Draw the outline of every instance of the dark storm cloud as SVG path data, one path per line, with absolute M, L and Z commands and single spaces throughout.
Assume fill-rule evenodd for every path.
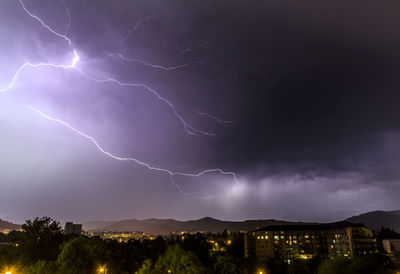
M 244 28 L 254 36 L 241 33 L 237 36 L 248 38 L 243 44 L 254 45 L 253 51 L 254 61 L 248 68 L 263 67 L 264 78 L 254 74 L 243 77 L 241 89 L 244 95 L 237 108 L 241 110 L 238 125 L 226 136 L 228 141 L 227 146 L 221 146 L 223 155 L 238 162 L 237 166 L 271 163 L 279 163 L 285 166 L 310 162 L 314 165 L 325 165 L 329 168 L 354 168 L 358 161 L 371 160 L 382 143 L 382 133 L 398 129 L 399 73 L 397 45 L 399 41 L 398 34 L 393 32 L 398 24 L 393 16 L 389 20 L 386 15 L 375 12 L 365 3 L 358 5 L 352 9 L 350 4 L 341 3 L 347 14 L 334 15 L 334 9 L 317 10 L 313 7 L 298 6 L 295 16 L 286 16 L 280 13 L 270 18 Z M 318 15 L 314 19 L 318 25 L 312 25 L 310 16 L 314 14 Z M 285 8 L 294 11 L 289 4 Z M 249 21 L 243 20 L 243 24 L 249 24 Z M 241 157 L 233 157 L 237 152 Z
M 7 208 L 0 214 L 7 215 L 31 216 L 40 213 L 65 217 L 94 218 L 161 217 L 189 218 L 207 215 L 228 219 L 254 218 L 260 207 L 267 207 L 269 217 L 300 218 L 331 220 L 371 209 L 386 209 L 400 206 L 393 197 L 399 192 L 398 182 L 400 109 L 399 72 L 400 20 L 397 13 L 400 4 L 396 1 L 253 1 L 121 1 L 65 1 L 70 11 L 71 22 L 68 34 L 81 58 L 80 67 L 92 75 L 102 78 L 114 77 L 122 81 L 149 85 L 174 104 L 178 112 L 194 127 L 216 133 L 216 138 L 186 135 L 180 122 L 165 104 L 143 89 L 121 88 L 111 84 L 94 83 L 71 71 L 47 69 L 24 72 L 15 91 L 3 96 L 0 130 L 4 131 L 0 161 L 7 171 L 0 175 L 5 189 L 24 200 L 30 207 Z M 24 13 L 18 2 L 9 0 L 1 3 L 0 34 L 8 39 L 0 39 L 1 55 L 0 84 L 4 87 L 20 64 L 27 61 L 65 63 L 70 57 L 70 49 L 63 40 L 50 33 Z M 195 192 L 193 196 L 182 195 L 171 183 L 169 177 L 105 158 L 78 136 L 29 114 L 21 107 L 27 104 L 36 106 L 95 136 L 103 146 L 117 155 L 138 157 L 155 165 L 193 172 L 208 168 L 218 167 L 238 172 L 247 188 L 237 188 L 227 177 L 207 176 L 198 181 L 180 177 L 175 179 L 186 192 Z M 62 2 L 25 0 L 27 7 L 59 32 L 64 33 L 68 19 Z M 209 64 L 193 64 L 185 68 L 168 71 L 152 68 L 139 62 L 124 62 L 109 53 L 120 53 L 129 58 L 169 67 L 192 61 L 204 61 Z M 223 125 L 197 112 L 208 113 L 234 122 Z M 322 207 L 327 200 L 331 205 L 323 213 L 310 209 Z M 53 197 L 39 203 L 35 200 L 42 197 Z M 308 210 L 307 216 L 294 208 Z M 239 202 L 232 206 L 232 198 Z M 353 200 L 359 201 L 351 209 Z

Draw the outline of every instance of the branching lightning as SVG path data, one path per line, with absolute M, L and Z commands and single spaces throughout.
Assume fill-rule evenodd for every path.
M 195 50 L 200 48 L 204 48 L 205 45 L 209 43 L 207 42 L 203 42 L 198 44 L 192 45 L 187 45 L 189 46 L 184 45 L 186 44 L 185 42 L 181 49 L 180 54 L 183 55 L 189 52 L 195 51 Z
M 125 83 L 113 78 L 108 78 L 102 79 L 91 76 L 84 72 L 79 68 L 76 67 L 75 69 L 84 76 L 89 79 L 96 82 L 103 83 L 113 83 L 120 86 L 135 87 L 145 88 L 144 89 L 150 92 L 160 100 L 164 102 L 171 109 L 174 114 L 181 122 L 186 132 L 191 135 L 198 135 L 200 134 L 215 137 L 216 133 L 208 132 L 196 129 L 187 122 L 177 111 L 175 105 L 165 98 L 160 95 L 157 91 L 145 84 L 141 83 Z
M 46 24 L 45 24 L 43 20 L 37 16 L 31 13 L 26 7 L 22 0 L 19 0 L 20 3 L 22 7 L 29 16 L 35 19 L 40 22 L 42 26 L 55 35 L 60 37 L 66 40 L 71 47 L 72 45 L 71 39 L 66 36 L 65 34 L 61 34 L 54 30 L 49 26 Z M 69 12 L 68 13 L 69 15 Z
M 165 168 L 157 167 L 146 162 L 137 159 L 132 157 L 124 157 L 118 156 L 106 150 L 97 142 L 95 138 L 77 129 L 66 122 L 48 115 L 36 108 L 31 106 L 27 106 L 27 108 L 33 111 L 42 117 L 50 121 L 55 122 L 69 129 L 75 133 L 85 138 L 91 142 L 100 152 L 109 157 L 115 160 L 121 161 L 132 162 L 139 165 L 144 167 L 150 170 L 165 173 L 170 176 L 173 183 L 180 191 L 186 195 L 190 194 L 185 192 L 173 181 L 173 177 L 180 176 L 196 178 L 211 173 L 218 173 L 223 175 L 232 176 L 234 182 L 242 186 L 245 186 L 237 180 L 237 174 L 233 172 L 228 172 L 217 168 L 204 170 L 198 173 L 192 173 L 176 172 Z
M 0 88 L 0 92 L 4 92 L 9 90 L 13 88 L 15 84 L 17 79 L 23 70 L 28 67 L 32 67 L 36 68 L 41 67 L 48 67 L 68 69 L 74 68 L 77 63 L 79 62 L 80 58 L 76 50 L 73 48 L 73 56 L 71 63 L 66 65 L 61 64 L 45 63 L 40 63 L 34 64 L 29 62 L 25 63 L 18 68 L 11 81 L 5 88 Z M 55 35 L 66 40 L 71 47 L 72 45 L 71 39 L 65 34 L 61 34 L 53 29 L 44 22 L 41 18 L 36 15 L 32 14 L 26 7 L 22 0 L 19 0 L 20 3 L 25 12 L 31 17 L 36 20 L 46 29 Z M 68 18 L 70 18 L 69 14 L 69 10 L 67 8 Z
M 139 83 L 125 83 L 113 78 L 108 78 L 102 79 L 91 76 L 76 65 L 80 62 L 80 57 L 77 50 L 73 48 L 71 39 L 67 36 L 71 22 L 70 13 L 68 7 L 64 1 L 63 2 L 66 8 L 68 17 L 68 23 L 64 34 L 59 33 L 46 24 L 40 17 L 31 13 L 26 7 L 22 0 L 19 1 L 22 7 L 29 16 L 36 20 L 46 29 L 55 35 L 65 40 L 72 49 L 73 57 L 69 64 L 39 63 L 34 64 L 29 62 L 25 63 L 18 68 L 11 81 L 6 87 L 0 88 L 0 92 L 6 92 L 14 87 L 18 78 L 25 68 L 32 67 L 32 68 L 49 67 L 60 69 L 70 69 L 76 71 L 89 80 L 100 83 L 113 83 L 123 87 L 137 87 L 142 88 L 150 92 L 169 107 L 182 124 L 187 133 L 193 135 L 203 135 L 214 136 L 216 134 L 196 129 L 186 122 L 184 118 L 177 112 L 176 108 L 170 101 L 163 97 L 155 90 L 145 84 Z M 50 121 L 55 122 L 90 141 L 101 153 L 115 160 L 128 162 L 136 164 L 146 168 L 152 171 L 160 172 L 170 176 L 171 182 L 183 195 L 191 195 L 191 193 L 184 192 L 179 185 L 174 182 L 174 177 L 182 176 L 196 178 L 207 174 L 211 174 L 215 173 L 226 176 L 231 176 L 234 182 L 241 186 L 245 186 L 238 181 L 236 173 L 222 170 L 217 168 L 204 170 L 198 173 L 192 173 L 178 172 L 165 168 L 158 167 L 132 157 L 123 157 L 113 154 L 105 149 L 97 142 L 95 138 L 79 130 L 68 123 L 60 119 L 51 117 L 35 107 L 27 107 L 42 117 Z M 198 62 L 191 62 L 183 65 L 172 67 L 164 67 L 143 62 L 139 60 L 134 60 L 149 66 L 161 69 L 171 70 L 190 65 Z M 133 28 L 129 32 L 125 39 L 138 28 L 140 24 L 147 20 L 154 18 L 157 15 L 151 15 L 137 22 Z M 214 116 L 199 112 L 198 114 L 207 116 L 214 119 L 218 122 L 225 123 L 226 121 Z M 122 55 L 116 55 L 122 58 Z
M 225 120 L 219 117 L 206 113 L 195 110 L 193 111 L 198 114 L 209 118 L 214 120 L 219 123 L 224 125 L 236 123 L 233 121 Z
M 65 1 L 66 0 L 62 0 L 62 2 L 66 10 L 67 15 L 68 19 L 68 23 L 67 23 L 64 35 L 67 36 L 68 34 L 71 23 L 71 18 L 69 8 Z
M 0 92 L 5 92 L 13 88 L 15 84 L 17 79 L 23 70 L 28 67 L 32 67 L 36 68 L 43 67 L 49 67 L 67 69 L 75 69 L 75 65 L 79 62 L 80 58 L 75 49 L 73 51 L 74 56 L 70 64 L 66 65 L 49 63 L 39 63 L 35 64 L 29 63 L 25 63 L 21 66 L 18 69 L 14 75 L 10 83 L 4 88 L 0 88 Z
M 175 105 L 165 98 L 160 95 L 157 91 L 145 84 L 141 83 L 125 83 L 113 78 L 108 78 L 102 79 L 94 77 L 86 73 L 75 65 L 81 60 L 79 56 L 76 51 L 77 50 L 73 50 L 74 56 L 70 64 L 66 65 L 55 64 L 51 63 L 39 63 L 35 64 L 29 63 L 25 63 L 17 70 L 8 86 L 0 89 L 0 92 L 4 92 L 9 90 L 13 88 L 15 84 L 17 79 L 23 70 L 27 67 L 48 67 L 68 69 L 73 69 L 79 72 L 83 76 L 92 81 L 100 83 L 112 83 L 116 84 L 120 86 L 131 87 L 139 87 L 144 89 L 150 92 L 167 105 L 182 124 L 186 132 L 191 135 L 205 135 L 215 137 L 216 135 L 215 133 L 199 130 L 195 128 L 191 125 L 180 115 L 176 109 Z
M 107 55 L 111 56 L 115 56 L 126 62 L 136 62 L 152 68 L 168 71 L 176 70 L 179 69 L 187 67 L 193 65 L 207 65 L 215 68 L 216 69 L 229 73 L 233 74 L 237 74 L 237 72 L 230 69 L 227 69 L 212 63 L 203 60 L 197 61 L 190 61 L 183 64 L 178 65 L 174 66 L 164 66 L 156 64 L 154 64 L 135 58 L 128 58 L 119 53 L 110 53 Z
M 143 23 L 149 20 L 156 18 L 157 14 L 155 14 L 147 16 L 142 19 L 137 21 L 133 27 L 128 31 L 126 35 L 116 42 L 116 44 L 118 44 L 122 43 L 128 39 L 132 33 L 136 31 L 142 23 Z
M 205 135 L 215 137 L 215 133 L 199 130 L 195 128 L 191 125 L 180 115 L 176 109 L 175 105 L 170 102 L 169 100 L 161 96 L 157 91 L 145 84 L 139 83 L 124 83 L 116 79 L 112 78 L 101 79 L 93 77 L 86 73 L 76 66 L 80 59 L 80 58 L 76 50 L 74 48 L 73 52 L 74 56 L 70 64 L 66 65 L 62 65 L 50 63 L 43 63 L 33 64 L 28 62 L 19 67 L 11 81 L 9 85 L 4 88 L 0 88 L 0 92 L 3 92 L 9 90 L 14 87 L 17 79 L 23 70 L 27 67 L 41 67 L 46 66 L 50 67 L 59 68 L 69 69 L 73 68 L 85 77 L 93 81 L 103 83 L 114 83 L 120 86 L 139 87 L 143 88 L 150 92 L 167 105 L 172 111 L 177 118 L 182 124 L 184 129 L 188 134 L 193 135 Z M 40 18 L 29 11 L 21 0 L 20 1 L 21 5 L 28 15 L 40 22 L 41 25 L 51 32 L 57 36 L 62 38 L 66 40 L 71 47 L 72 45 L 71 39 L 65 35 L 59 33 L 54 30 L 49 26 Z M 139 23 L 136 23 L 136 28 L 146 19 L 142 19 Z M 68 18 L 70 18 L 69 9 L 67 9 Z M 149 16 L 148 18 L 153 18 L 153 16 Z M 68 29 L 67 27 L 66 31 L 67 33 Z

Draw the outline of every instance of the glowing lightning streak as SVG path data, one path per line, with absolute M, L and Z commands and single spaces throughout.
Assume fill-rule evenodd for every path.
M 198 135 L 200 134 L 215 137 L 217 134 L 196 129 L 192 126 L 186 122 L 186 121 L 177 111 L 174 105 L 169 101 L 165 98 L 161 96 L 158 92 L 146 85 L 141 83 L 133 84 L 135 83 L 124 83 L 118 80 L 113 78 L 101 79 L 93 77 L 87 74 L 80 69 L 75 66 L 80 60 L 79 56 L 74 49 L 74 57 L 70 65 L 61 65 L 49 63 L 36 63 L 38 64 L 27 63 L 23 64 L 17 71 L 8 86 L 4 88 L 0 89 L 0 92 L 4 92 L 9 90 L 14 87 L 17 79 L 23 70 L 27 67 L 35 67 L 35 68 L 47 66 L 48 67 L 68 69 L 73 69 L 77 71 L 82 75 L 88 79 L 96 82 L 103 83 L 114 83 L 120 86 L 136 87 L 140 87 L 145 89 L 150 92 L 154 95 L 160 100 L 167 104 L 174 114 L 181 122 L 186 132 L 191 135 Z
M 128 39 L 131 34 L 138 29 L 141 24 L 149 20 L 154 19 L 157 15 L 158 14 L 155 14 L 144 17 L 143 19 L 139 20 L 135 23 L 134 27 L 129 30 L 125 36 L 115 43 L 115 44 L 119 44 L 123 42 L 127 39 Z
M 220 169 L 210 169 L 202 171 L 198 173 L 192 173 L 174 172 L 170 170 L 153 166 L 147 163 L 134 158 L 116 156 L 102 148 L 94 138 L 80 131 L 63 121 L 49 116 L 37 109 L 29 106 L 28 108 L 45 118 L 51 121 L 56 122 L 91 141 L 100 152 L 116 160 L 132 162 L 145 167 L 151 170 L 165 173 L 170 175 L 172 184 L 182 193 L 186 195 L 190 194 L 185 192 L 180 188 L 180 186 L 173 181 L 173 176 L 183 176 L 195 178 L 210 173 L 218 173 L 224 175 L 228 175 L 233 177 L 235 183 L 243 187 L 244 185 L 240 183 L 237 179 L 236 173 L 232 172 L 227 172 Z M 74 57 L 69 65 L 62 65 L 50 63 L 36 63 L 38 64 L 27 63 L 23 64 L 17 71 L 12 79 L 11 83 L 6 88 L 0 89 L 0 93 L 6 91 L 12 88 L 21 72 L 27 67 L 39 67 L 46 66 L 55 68 L 70 69 L 75 69 L 87 78 L 97 82 L 112 82 L 121 86 L 142 87 L 153 93 L 159 99 L 165 102 L 173 111 L 183 124 L 186 131 L 191 134 L 199 133 L 214 136 L 214 134 L 201 131 L 195 129 L 186 122 L 177 112 L 174 105 L 160 95 L 153 89 L 144 84 L 135 84 L 123 83 L 113 78 L 103 79 L 98 79 L 88 75 L 75 66 L 81 60 L 76 50 L 74 48 L 73 53 Z M 41 20 L 39 17 L 31 13 L 25 6 L 22 0 L 19 0 L 20 4 L 27 14 L 41 23 L 41 25 L 55 35 L 64 39 L 72 46 L 72 42 L 68 37 L 55 31 Z M 68 32 L 69 23 L 66 32 Z M 70 19 L 69 12 L 68 12 L 68 16 Z
M 158 69 L 169 71 L 175 70 L 197 64 L 210 66 L 222 71 L 233 74 L 238 74 L 237 72 L 229 69 L 224 68 L 212 63 L 205 61 L 201 60 L 199 61 L 190 61 L 186 63 L 174 66 L 164 66 L 150 63 L 139 59 L 133 58 L 128 58 L 119 53 L 110 53 L 107 55 L 112 56 L 116 56 L 120 58 L 122 60 L 128 62 L 135 62 L 140 63 L 147 66 Z
M 141 87 L 152 93 L 154 95 L 160 100 L 167 104 L 174 114 L 181 122 L 186 132 L 191 135 L 198 135 L 200 134 L 215 137 L 216 135 L 212 133 L 196 129 L 188 123 L 186 121 L 177 111 L 175 106 L 168 100 L 160 95 L 157 91 L 144 84 L 140 84 L 124 83 L 116 79 L 111 78 L 103 79 L 99 79 L 91 76 L 87 74 L 80 69 L 75 66 L 80 60 L 78 53 L 75 49 L 73 51 L 74 57 L 70 65 L 60 65 L 49 63 L 37 63 L 39 64 L 26 63 L 21 66 L 14 75 L 14 76 L 11 82 L 7 87 L 0 89 L 0 93 L 6 91 L 10 89 L 14 86 L 17 79 L 23 70 L 27 67 L 40 67 L 47 66 L 57 68 L 65 68 L 63 69 L 73 68 L 79 72 L 80 74 L 93 81 L 102 83 L 109 82 L 114 83 L 120 86 Z M 54 34 L 65 39 L 71 46 L 72 44 L 71 39 L 66 36 L 54 31 L 51 27 L 44 23 L 44 21 L 37 16 L 33 14 L 25 7 L 24 3 L 20 0 L 21 5 L 26 12 L 33 18 L 40 22 L 44 27 Z M 136 24 L 136 29 L 140 23 L 144 22 L 145 18 Z M 68 19 L 70 18 L 69 11 L 67 8 Z M 156 15 L 154 15 L 145 20 L 152 18 Z M 66 31 L 68 31 L 68 27 Z
M 123 157 L 117 156 L 107 151 L 91 136 L 75 128 L 68 123 L 59 119 L 50 116 L 44 113 L 38 109 L 34 107 L 27 106 L 27 108 L 35 112 L 41 116 L 53 122 L 58 123 L 90 141 L 93 145 L 94 144 L 99 151 L 109 157 L 116 160 L 121 161 L 133 162 L 146 168 L 153 171 L 156 171 L 168 174 L 171 178 L 172 184 L 177 187 L 179 191 L 186 195 L 190 194 L 185 192 L 173 181 L 173 177 L 178 176 L 190 177 L 195 178 L 211 173 L 218 173 L 224 175 L 232 176 L 235 183 L 243 187 L 244 185 L 238 181 L 236 173 L 232 172 L 228 172 L 218 168 L 205 170 L 198 173 L 191 173 L 175 172 L 168 169 L 157 167 L 150 164 L 131 157 Z
M 4 92 L 9 90 L 14 87 L 15 84 L 17 79 L 23 70 L 27 67 L 32 67 L 36 68 L 41 67 L 49 67 L 67 69 L 71 69 L 75 68 L 75 66 L 79 61 L 80 60 L 79 56 L 75 50 L 72 52 L 74 53 L 74 57 L 69 65 L 62 65 L 50 63 L 39 63 L 35 64 L 29 63 L 25 63 L 17 70 L 12 79 L 12 80 L 7 87 L 0 89 L 0 92 Z
M 208 44 L 207 42 L 203 42 L 198 44 L 192 45 L 191 45 L 184 47 L 185 43 L 184 44 L 182 47 L 180 54 L 183 55 L 189 52 L 195 51 L 195 50 L 199 48 L 203 48 L 206 44 Z
M 88 79 L 95 82 L 104 83 L 114 83 L 120 86 L 136 87 L 140 87 L 145 89 L 150 92 L 154 95 L 160 100 L 167 104 L 174 114 L 181 122 L 186 132 L 191 135 L 196 135 L 200 134 L 215 137 L 217 134 L 208 132 L 196 129 L 192 126 L 186 122 L 186 121 L 177 111 L 174 105 L 169 101 L 165 98 L 160 95 L 157 91 L 144 84 L 140 83 L 124 83 L 118 80 L 113 78 L 100 79 L 89 75 L 84 72 L 76 66 L 80 59 L 76 51 L 74 49 L 74 57 L 70 65 L 61 65 L 49 63 L 36 63 L 38 64 L 26 63 L 24 64 L 18 69 L 9 85 L 7 87 L 0 89 L 0 92 L 4 92 L 9 90 L 14 87 L 17 79 L 23 70 L 27 67 L 35 67 L 35 68 L 47 66 L 48 67 L 68 69 L 73 69 L 77 71 L 82 75 Z
M 175 115 L 181 122 L 186 132 L 191 135 L 197 135 L 199 134 L 211 136 L 215 137 L 217 135 L 214 133 L 207 132 L 200 130 L 196 129 L 192 126 L 186 122 L 186 121 L 177 111 L 175 106 L 169 101 L 165 98 L 161 96 L 158 92 L 145 84 L 141 83 L 125 83 L 113 78 L 109 78 L 103 79 L 96 78 L 87 74 L 80 69 L 78 68 L 74 68 L 78 71 L 84 76 L 89 79 L 96 82 L 103 83 L 109 82 L 110 83 L 114 83 L 120 86 L 136 87 L 140 87 L 145 89 L 150 92 L 154 95 L 160 100 L 167 104 L 172 111 Z
M 66 26 L 65 34 L 64 34 L 65 36 L 68 35 L 69 30 L 71 23 L 71 18 L 68 5 L 66 4 L 65 0 L 62 0 L 62 2 L 63 4 L 66 9 L 68 20 L 68 24 Z
M 212 119 L 221 124 L 232 124 L 236 122 L 232 121 L 225 120 L 216 116 L 208 114 L 209 113 L 200 112 L 196 110 L 193 111 L 196 112 L 198 114 L 209 118 Z
M 22 0 L 19 0 L 20 3 L 22 7 L 28 15 L 40 22 L 42 26 L 51 32 L 55 35 L 60 37 L 66 40 L 71 47 L 72 43 L 70 39 L 65 35 L 61 34 L 56 31 L 54 31 L 51 27 L 44 23 L 42 19 L 41 19 L 37 16 L 33 14 L 27 9 Z

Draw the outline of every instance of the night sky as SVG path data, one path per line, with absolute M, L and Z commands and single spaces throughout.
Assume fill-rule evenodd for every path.
M 0 218 L 17 222 L 45 214 L 60 220 L 113 220 L 131 218 L 171 218 L 186 220 L 209 216 L 226 220 L 257 219 L 262 208 L 264 218 L 310 221 L 335 221 L 368 211 L 400 209 L 400 22 L 398 1 L 354 0 L 303 1 L 277 0 L 199 0 L 93 0 L 89 1 L 69 0 L 0 0 Z

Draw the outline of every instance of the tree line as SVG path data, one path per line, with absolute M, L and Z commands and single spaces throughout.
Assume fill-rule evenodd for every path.
M 183 237 L 158 237 L 153 240 L 136 240 L 132 239 L 126 242 L 119 242 L 115 240 L 106 240 L 96 237 L 64 235 L 60 223 L 47 216 L 26 221 L 21 231 L 13 231 L 6 235 L 0 233 L 0 273 L 4 273 L 12 269 L 12 273 L 35 274 L 55 274 L 59 273 L 72 274 L 106 273 L 111 274 L 115 273 L 119 274 L 138 273 L 142 274 L 153 273 L 190 273 L 194 274 L 211 273 L 224 273 L 228 274 L 243 273 L 323 273 L 395 273 L 395 269 L 386 258 L 379 255 L 351 260 L 344 259 L 325 260 L 316 256 L 310 260 L 298 260 L 289 265 L 278 259 L 259 261 L 255 258 L 244 258 L 244 234 L 234 234 L 230 236 L 230 243 L 223 252 L 213 252 L 211 244 L 207 240 L 206 236 L 200 233 L 188 234 Z M 226 233 L 221 233 L 219 237 L 227 237 Z M 393 232 L 386 230 L 382 231 L 387 234 Z

